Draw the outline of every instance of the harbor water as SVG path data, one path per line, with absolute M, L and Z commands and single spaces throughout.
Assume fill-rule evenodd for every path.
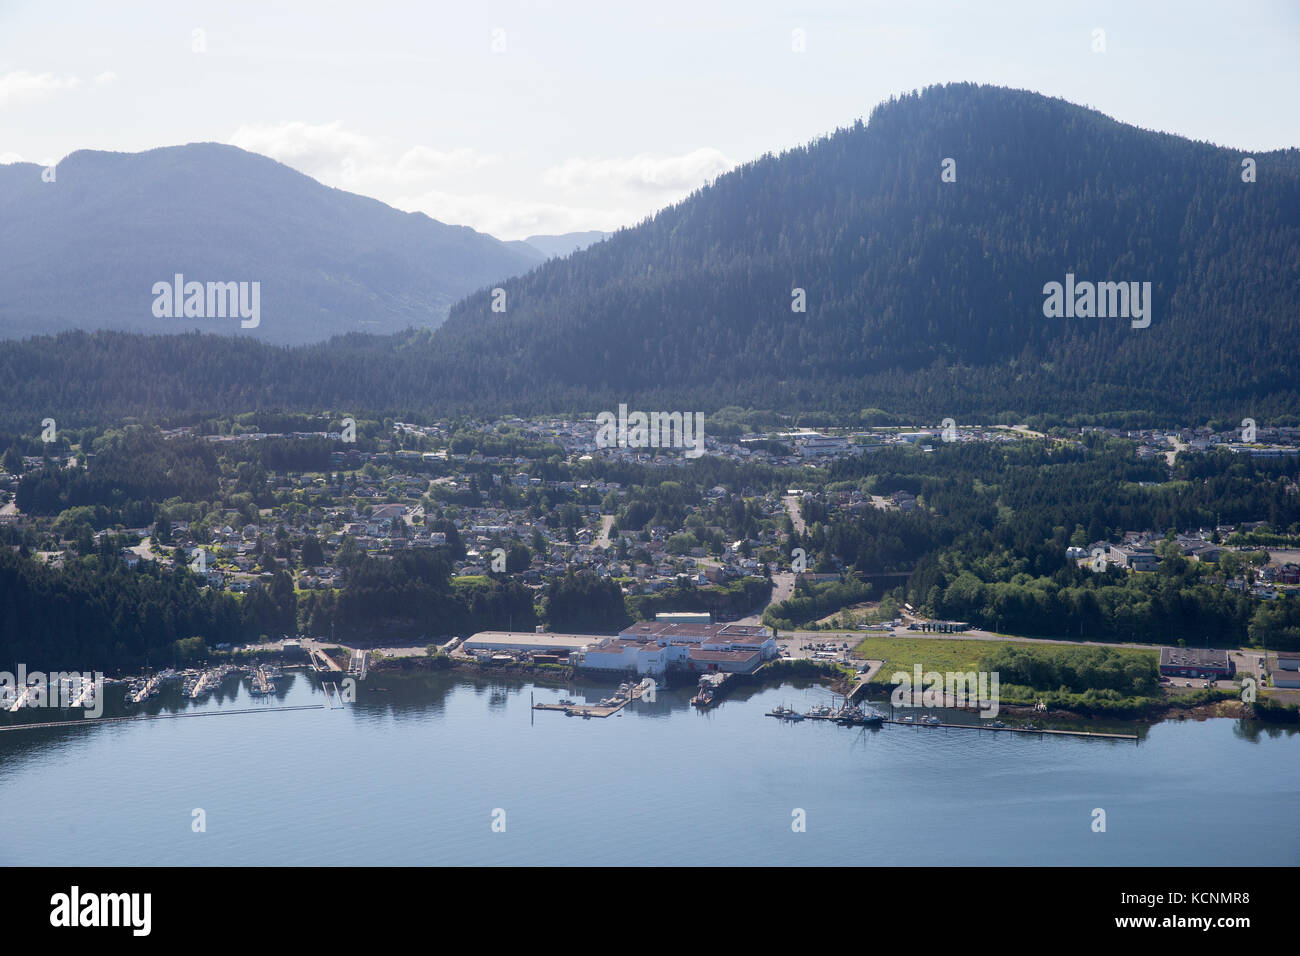
M 764 717 L 778 705 L 805 709 L 832 701 L 824 686 L 790 683 L 738 689 L 712 709 L 692 708 L 693 686 L 631 703 L 614 717 L 587 720 L 529 706 L 568 697 L 597 704 L 610 687 L 546 687 L 445 674 L 406 676 L 372 673 L 346 708 L 272 711 L 275 707 L 325 704 L 322 688 L 305 672 L 285 672 L 272 696 L 252 697 L 247 683 L 232 678 L 201 701 L 182 700 L 179 686 L 127 711 L 108 688 L 106 718 L 127 713 L 199 715 L 0 733 L 0 801 L 6 824 L 0 859 L 5 864 L 147 865 L 590 864 L 1151 865 L 1300 864 L 1300 732 L 1229 719 L 1098 726 L 1142 735 L 1138 742 L 911 727 L 851 728 L 813 719 L 794 723 Z M 1105 832 L 1094 828 L 1104 810 Z

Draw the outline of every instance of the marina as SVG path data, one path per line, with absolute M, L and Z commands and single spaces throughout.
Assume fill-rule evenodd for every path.
M 821 720 L 846 725 L 922 727 L 999 732 L 1045 736 L 1079 737 L 1138 741 L 1140 735 L 1067 729 L 1048 729 L 1029 724 L 1021 726 L 1009 726 L 1000 721 L 983 722 L 975 724 L 947 722 L 935 715 L 888 717 L 873 710 L 865 712 L 855 705 L 847 704 L 838 709 L 823 704 L 812 707 L 809 711 L 802 713 L 783 705 L 778 705 L 764 715 L 786 721 Z
M 223 665 L 218 667 L 205 670 L 196 677 L 187 677 L 184 695 L 190 699 L 197 700 L 201 699 L 219 685 L 228 676 L 238 670 L 232 665 Z
M 175 670 L 166 669 L 143 681 L 137 681 L 128 686 L 128 700 L 134 704 L 140 704 L 149 698 L 157 696 L 160 692 L 163 683 L 180 677 Z
M 634 700 L 639 700 L 656 686 L 653 680 L 647 678 L 634 685 L 629 682 L 622 683 L 614 695 L 602 699 L 598 705 L 580 704 L 566 698 L 555 704 L 545 703 L 536 703 L 532 705 L 534 710 L 563 712 L 568 716 L 579 716 L 585 719 L 596 718 L 607 718 L 617 713 Z
M 846 726 L 881 726 L 885 721 L 884 715 L 872 710 L 864 711 L 858 706 L 847 701 L 840 707 L 823 704 L 815 705 L 805 714 L 784 705 L 778 705 L 764 715 L 790 722 L 799 722 L 804 720 L 827 721 Z
M 771 846 L 763 833 L 788 827 L 790 807 L 815 807 L 807 833 L 779 844 L 782 866 L 816 858 L 848 866 L 870 854 L 960 854 L 957 858 L 1032 864 L 1049 846 L 1070 864 L 1193 863 L 1208 850 L 1178 839 L 1182 821 L 1167 811 L 1172 798 L 1189 799 L 1192 813 L 1208 816 L 1255 814 L 1274 827 L 1291 826 L 1298 733 L 1268 734 L 1227 719 L 1094 728 L 1146 734 L 1139 749 L 1126 742 L 1055 737 L 1051 746 L 1033 746 L 1024 734 L 994 737 L 926 727 L 834 731 L 806 719 L 783 734 L 765 714 L 780 705 L 806 714 L 833 701 L 825 687 L 781 683 L 737 690 L 702 716 L 689 702 L 695 682 L 625 707 L 603 723 L 537 716 L 534 701 L 593 707 L 617 689 L 495 681 L 444 673 L 384 676 L 389 692 L 371 695 L 364 684 L 346 710 L 325 714 L 320 682 L 301 674 L 282 682 L 283 706 L 250 697 L 242 669 L 201 702 L 181 698 L 179 683 L 123 718 L 123 687 L 105 689 L 105 717 L 22 713 L 29 720 L 75 719 L 27 734 L 0 733 L 0 796 L 9 824 L 5 858 L 15 861 L 48 845 L 50 819 L 92 827 L 85 860 L 99 866 L 184 864 L 195 859 L 196 845 L 184 812 L 172 828 L 157 821 L 198 805 L 235 808 L 266 837 L 204 843 L 204 860 L 220 865 L 277 864 L 294 852 L 309 864 L 335 865 L 341 854 L 367 864 L 417 865 L 432 858 L 453 862 L 619 863 L 632 844 L 648 863 L 680 862 L 680 849 L 661 836 L 675 828 L 678 840 L 706 848 L 711 859 L 739 865 Z M 1073 781 L 1083 811 L 1095 806 L 1098 789 L 1124 808 L 1133 840 L 1103 842 L 1086 826 L 1062 826 L 1062 779 Z M 1222 788 L 1214 776 L 1187 772 L 1196 759 L 1230 763 L 1264 782 L 1265 796 Z M 371 825 L 329 841 L 301 841 L 303 810 L 341 821 L 363 816 Z M 1232 831 L 1208 836 L 1209 849 L 1230 861 L 1247 859 Z M 511 808 L 511 844 L 489 830 L 487 807 Z M 1278 841 L 1248 858 L 1294 864 L 1294 846 Z M 411 826 L 432 801 L 445 809 L 448 827 Z M 574 803 L 637 807 L 636 814 L 575 814 Z M 323 760 L 336 780 L 328 794 L 319 787 Z M 376 790 L 396 811 L 375 815 Z M 935 786 L 938 765 L 959 786 Z M 173 770 L 150 777 L 134 771 L 155 765 Z M 240 720 L 170 719 L 239 714 Z

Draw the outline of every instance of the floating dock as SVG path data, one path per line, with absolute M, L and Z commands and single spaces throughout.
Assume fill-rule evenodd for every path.
M 164 682 L 175 677 L 175 672 L 169 669 L 159 673 L 150 678 L 143 688 L 131 698 L 131 703 L 138 704 L 155 695 Z
M 906 721 L 887 718 L 883 723 L 905 726 L 943 728 L 997 732 L 1019 733 L 1023 734 L 1080 737 L 1134 741 L 1139 741 L 1139 735 L 1086 731 L 1004 726 L 998 727 L 982 724 L 967 724 L 940 722 L 936 723 L 923 723 L 919 721 Z
M 18 712 L 25 706 L 33 688 L 29 687 L 24 687 L 21 694 L 17 698 L 15 702 L 7 708 L 12 712 Z
M 617 713 L 634 700 L 639 700 L 648 689 L 654 685 L 652 681 L 646 680 L 631 687 L 627 695 L 611 699 L 612 703 L 603 703 L 598 705 L 569 703 L 559 703 L 555 704 L 541 703 L 532 705 L 534 710 L 563 712 L 567 715 L 588 718 L 607 718 Z

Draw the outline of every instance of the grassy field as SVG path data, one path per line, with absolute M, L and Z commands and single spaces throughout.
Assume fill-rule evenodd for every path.
M 873 678 L 872 683 L 892 683 L 891 676 L 897 671 L 912 672 L 914 665 L 920 664 L 923 671 L 978 671 L 980 660 L 997 648 L 1007 646 L 1006 642 L 986 641 L 948 640 L 938 638 L 910 638 L 882 635 L 865 637 L 856 645 L 855 656 L 861 659 L 885 660 L 886 664 Z M 1029 647 L 1041 654 L 1053 657 L 1076 657 L 1097 650 L 1093 647 L 1054 644 L 1014 643 L 1014 647 Z M 1116 647 L 1116 651 L 1122 655 L 1155 660 L 1157 651 Z

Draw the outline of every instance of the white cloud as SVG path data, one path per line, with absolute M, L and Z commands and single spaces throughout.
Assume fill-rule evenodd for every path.
M 594 229 L 610 231 L 635 222 L 681 197 L 735 165 L 716 149 L 702 148 L 680 156 L 658 157 L 643 155 L 620 159 L 571 159 L 538 173 L 519 169 L 520 158 L 481 153 L 465 147 L 442 149 L 427 145 L 399 146 L 346 128 L 340 121 L 318 124 L 295 121 L 276 124 L 242 126 L 229 138 L 229 144 L 273 158 L 328 185 L 373 197 L 402 210 L 422 212 L 443 222 L 466 225 L 504 239 Z
M 69 75 L 61 77 L 51 73 L 36 74 L 25 71 L 15 71 L 0 75 L 0 108 L 35 101 L 60 91 L 73 89 L 81 85 L 81 81 L 78 77 Z
M 316 125 L 296 121 L 275 125 L 240 127 L 228 141 L 231 145 L 268 156 L 315 177 L 323 179 L 339 177 L 346 164 L 362 159 L 369 160 L 376 149 L 374 141 L 366 137 L 344 130 L 340 122 Z
M 717 149 L 705 147 L 680 156 L 656 157 L 646 154 L 617 159 L 594 159 L 572 158 L 543 172 L 542 183 L 555 188 L 571 191 L 605 187 L 623 190 L 680 194 L 695 189 L 736 165 Z
M 464 194 L 430 191 L 417 195 L 395 197 L 389 204 L 405 211 L 422 212 L 443 222 L 470 225 L 475 229 L 505 240 L 519 239 L 538 234 L 557 234 L 597 229 L 611 232 L 642 217 L 637 211 L 624 208 L 577 206 L 541 201 L 523 201 L 504 195 L 482 192 Z
M 389 147 L 377 139 L 345 129 L 341 122 L 313 124 L 295 121 L 273 125 L 243 126 L 230 138 L 229 144 L 271 157 L 331 185 L 371 194 L 396 189 L 416 189 L 427 188 L 448 177 L 462 175 L 498 163 L 499 157 L 483 155 L 467 147 L 443 151 L 427 146 L 417 146 L 401 151 Z
M 0 154 L 0 165 L 6 165 L 10 164 L 21 163 L 25 161 L 20 154 L 13 152 L 4 152 Z
M 117 74 L 112 71 L 105 71 L 96 76 L 93 81 L 95 86 L 104 86 L 116 82 L 118 78 Z

